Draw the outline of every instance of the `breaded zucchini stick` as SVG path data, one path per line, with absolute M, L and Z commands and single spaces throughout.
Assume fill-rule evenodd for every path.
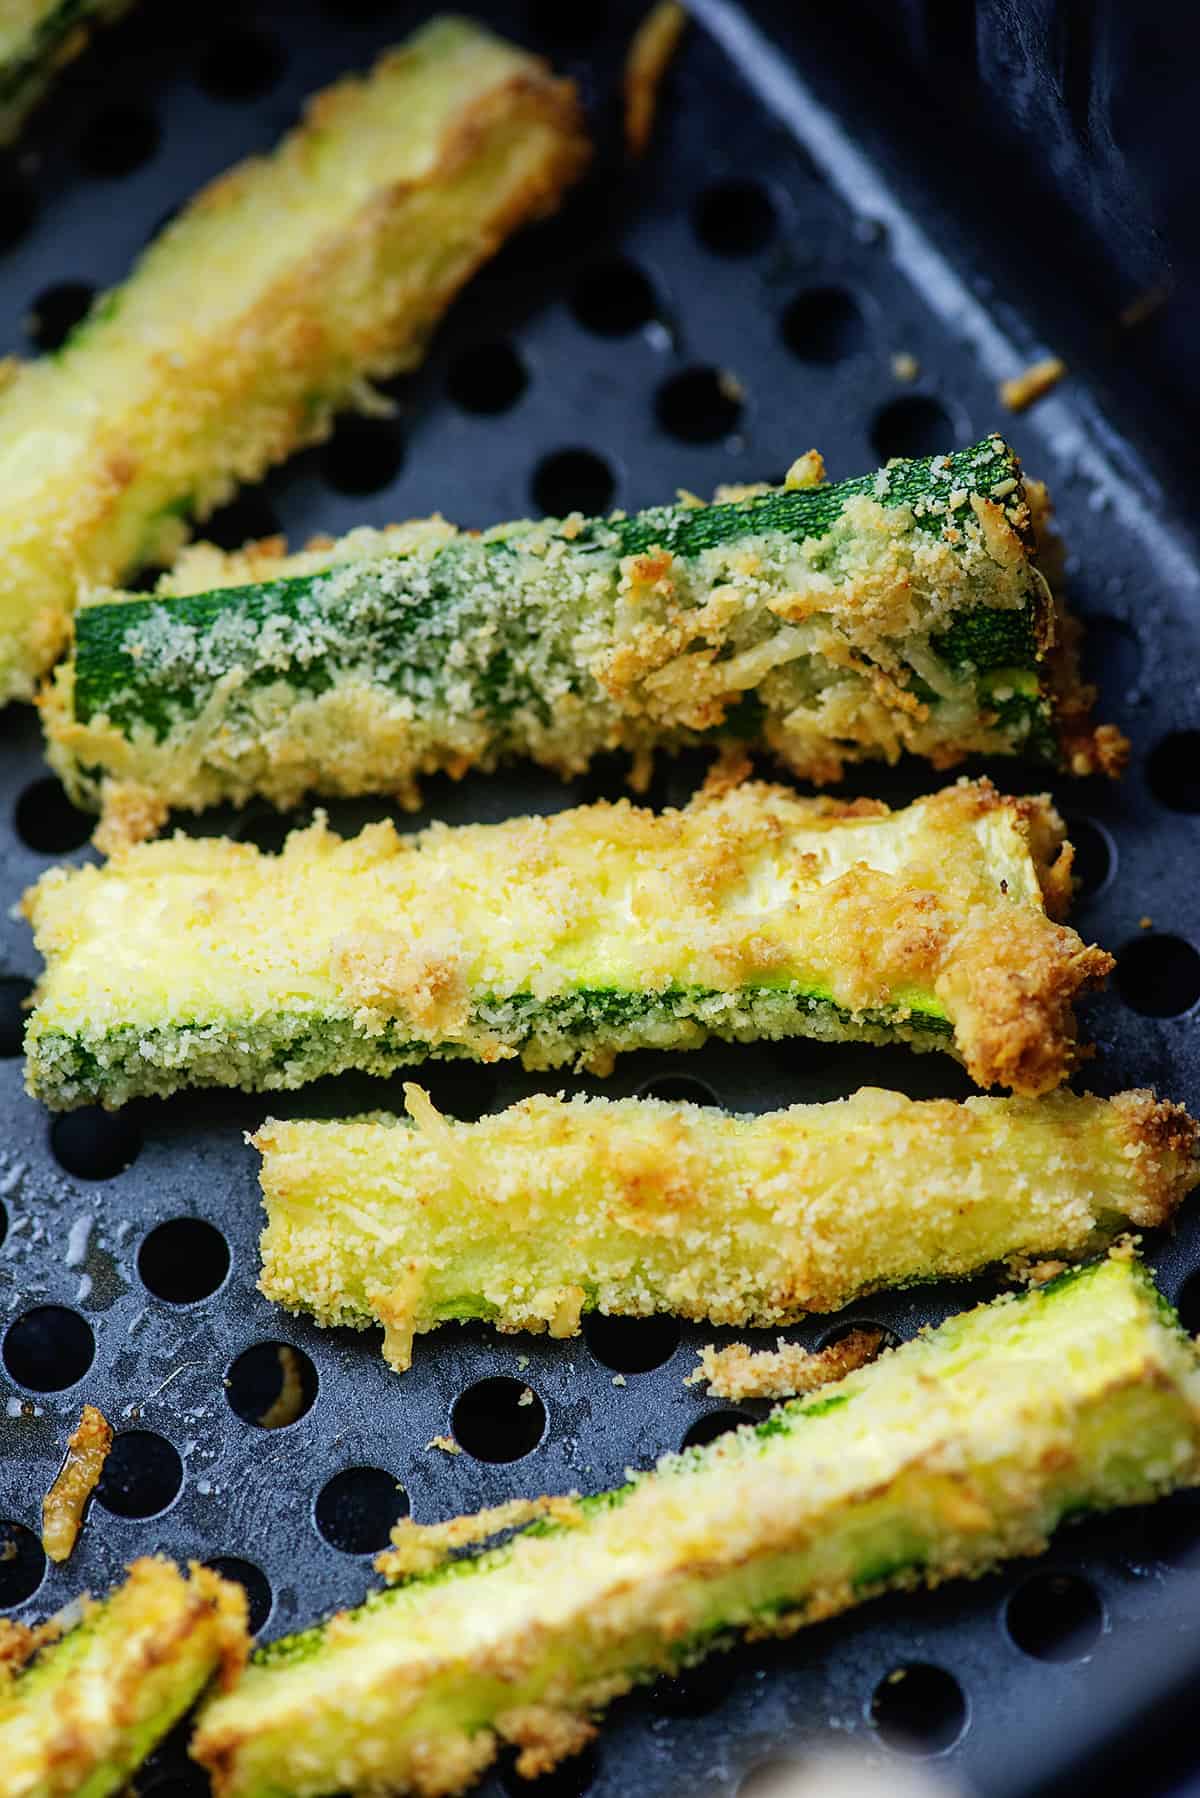
M 125 285 L 102 297 L 59 353 L 14 370 L 0 394 L 0 700 L 26 695 L 63 647 L 79 583 L 111 582 L 179 548 L 188 518 L 200 518 L 295 449 L 325 437 L 337 409 L 371 401 L 368 382 L 419 362 L 431 328 L 466 278 L 526 218 L 552 206 L 587 154 L 573 87 L 553 80 L 541 62 L 464 20 L 442 20 L 382 58 L 369 78 L 346 78 L 316 98 L 305 122 L 271 157 L 248 160 L 204 191 L 148 250 Z
M 964 783 L 893 813 L 877 802 L 802 799 L 789 790 L 755 783 L 704 793 L 683 810 L 654 814 L 621 801 L 494 825 L 434 826 L 408 837 L 384 821 L 345 841 L 318 823 L 292 834 L 278 857 L 232 841 L 175 839 L 132 847 L 106 865 L 50 870 L 22 902 L 47 963 L 26 1035 L 29 1090 L 55 1108 L 203 1085 L 284 1088 L 351 1067 L 382 1074 L 432 1055 L 490 1060 L 520 1054 L 529 1068 L 574 1063 L 607 1072 L 617 1051 L 802 1034 L 941 1047 L 961 1057 L 976 1081 L 1034 1095 L 1057 1085 L 1075 1060 L 1073 996 L 1109 970 L 1112 959 L 1052 919 L 1071 883 L 1062 823 L 1046 799 L 1004 799 L 987 783 Z
M 188 1577 L 163 1558 L 144 1558 L 132 1563 L 126 1581 L 101 1602 L 84 1599 L 78 1621 L 65 1625 L 61 1618 L 34 1629 L 0 1618 L 0 1778 L 6 1798 L 99 1798 L 124 1789 L 130 1777 L 216 1675 L 225 1690 L 237 1680 L 248 1651 L 245 1596 L 241 1588 L 194 1564 Z
M 383 531 L 359 530 L 335 543 L 289 558 L 269 544 L 232 556 L 198 545 L 151 597 L 100 591 L 76 614 L 74 647 L 44 699 L 50 757 L 77 802 L 105 814 L 99 840 L 106 850 L 161 827 L 169 811 L 262 795 L 286 808 L 308 790 L 331 794 L 389 791 L 411 802 L 419 774 L 492 767 L 518 755 L 570 774 L 602 750 L 626 749 L 644 771 L 655 749 L 748 741 L 771 748 L 797 775 L 835 780 L 846 762 L 916 752 L 945 767 L 969 752 L 1023 753 L 1082 772 L 1113 763 L 1115 732 L 1093 731 L 1053 649 L 1061 624 L 1036 562 L 1033 521 L 1015 455 L 996 437 L 956 454 L 907 462 L 834 486 L 785 486 L 721 504 L 661 507 L 629 517 L 519 523 L 463 535 L 439 518 Z
M 1036 1100 L 917 1101 L 867 1088 L 850 1098 L 746 1118 L 691 1104 L 537 1096 L 472 1124 L 442 1118 L 419 1088 L 407 1088 L 412 1120 L 268 1122 L 256 1135 L 267 1224 L 261 1239 L 263 1294 L 291 1309 L 309 1310 L 325 1325 L 385 1326 L 384 1354 L 399 1372 L 410 1364 L 413 1336 L 449 1320 L 488 1319 L 501 1329 L 575 1334 L 583 1311 L 644 1315 L 659 1311 L 720 1324 L 762 1327 L 792 1323 L 808 1312 L 829 1312 L 874 1289 L 973 1273 L 995 1262 L 1093 1255 L 1124 1228 L 1161 1226 L 1200 1180 L 1199 1127 L 1182 1108 L 1133 1091 L 1108 1101 L 1061 1092 Z
M 14 139 L 27 116 L 41 98 L 57 70 L 83 49 L 94 26 L 112 21 L 128 9 L 133 0 L 2 0 L 0 7 L 0 147 Z
M 338 1790 L 416 1792 L 427 1798 L 462 1791 L 508 1741 L 519 1747 L 518 1772 L 535 1776 L 593 1736 L 595 1713 L 634 1684 L 691 1663 L 737 1634 L 785 1635 L 890 1588 L 913 1588 L 986 1571 L 1008 1556 L 1035 1554 L 1065 1516 L 1141 1502 L 1200 1478 L 1200 1364 L 1194 1347 L 1140 1265 L 1122 1258 L 1091 1264 L 1039 1289 L 962 1314 L 828 1388 L 707 1446 L 667 1458 L 620 1489 L 560 1506 L 503 1545 L 434 1570 L 257 1655 L 237 1689 L 202 1709 L 191 1751 L 210 1770 L 218 1798 L 306 1798 Z

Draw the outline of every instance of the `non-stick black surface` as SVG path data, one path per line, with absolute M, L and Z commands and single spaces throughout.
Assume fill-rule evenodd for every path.
M 637 7 L 483 6 L 482 13 L 580 76 L 607 149 L 561 218 L 517 240 L 465 294 L 418 374 L 395 385 L 396 419 L 347 425 L 226 510 L 212 532 L 229 545 L 282 527 L 292 539 L 438 510 L 471 527 L 540 510 L 636 506 L 727 480 L 778 477 L 795 455 L 816 443 L 835 477 L 1002 428 L 1054 491 L 1105 713 L 1133 738 L 1132 768 L 1120 787 L 1053 783 L 1079 844 L 1086 887 L 1076 922 L 1119 954 L 1117 978 L 1086 1014 L 1100 1053 L 1084 1077 L 1097 1091 L 1144 1083 L 1200 1106 L 1195 1006 L 1200 999 L 1198 585 L 1186 543 L 1141 476 L 1137 455 L 1102 429 L 1081 379 L 1019 421 L 1002 414 L 994 382 L 1039 346 L 1012 322 L 1014 296 L 954 267 L 854 147 L 854 117 L 829 114 L 733 7 L 714 2 L 691 32 L 668 85 L 651 154 L 631 170 L 614 154 L 619 62 Z M 594 1489 L 731 1419 L 730 1410 L 682 1383 L 708 1330 L 598 1321 L 573 1343 L 452 1327 L 420 1340 L 410 1374 L 390 1374 L 373 1337 L 320 1331 L 257 1296 L 257 1159 L 241 1136 L 264 1117 L 400 1106 L 400 1082 L 348 1078 L 271 1099 L 216 1093 L 54 1121 L 22 1093 L 19 1006 L 37 967 L 27 930 L 6 908 L 52 862 L 86 860 L 89 821 L 72 812 L 42 763 L 32 710 L 0 716 L 0 811 L 5 907 L 0 924 L 0 1316 L 4 1325 L 0 1436 L 0 1607 L 38 1617 L 145 1551 L 245 1562 L 268 1637 L 361 1596 L 394 1516 L 433 1519 L 534 1490 Z M 784 1646 L 753 1649 L 619 1705 L 594 1752 L 542 1783 L 542 1792 L 659 1795 L 700 1784 L 728 1790 L 764 1752 L 835 1729 L 885 1758 L 892 1725 L 908 1726 L 984 1794 L 1011 1791 L 1012 1745 L 1070 1725 L 1149 1633 L 1159 1648 L 1192 1649 L 1200 1576 L 1185 1563 L 1200 1515 L 1185 1503 L 1064 1532 L 1046 1559 L 968 1587 L 877 1604 Z M 300 4 L 181 9 L 157 0 L 74 67 L 0 174 L 0 354 L 54 348 L 91 292 L 119 280 L 152 231 L 203 181 L 288 128 L 303 96 L 407 33 L 426 7 Z M 843 1094 L 864 1083 L 963 1097 L 968 1082 L 948 1059 L 797 1043 L 627 1058 L 602 1090 L 697 1096 L 747 1111 Z M 37 1542 L 41 1502 L 83 1401 L 98 1403 L 120 1434 L 72 1561 L 48 1570 Z M 617 769 L 563 787 L 533 773 L 429 785 L 422 821 L 492 819 L 620 790 Z M 422 1073 L 445 1110 L 473 1117 L 541 1086 L 598 1089 L 595 1082 L 532 1078 L 509 1066 Z M 852 1308 L 904 1336 L 993 1290 L 981 1283 L 882 1297 Z M 1200 1238 L 1190 1209 L 1173 1240 L 1150 1244 L 1165 1290 L 1200 1327 Z M 309 1409 L 285 1430 L 255 1425 L 278 1380 L 275 1342 L 299 1352 Z M 279 819 L 255 811 L 189 824 L 276 844 Z M 923 770 L 858 774 L 856 788 L 901 798 L 935 783 Z M 178 1750 L 158 1754 L 142 1789 L 182 1791 Z M 696 766 L 663 767 L 654 802 L 683 799 Z M 366 802 L 331 809 L 344 829 L 387 811 Z M 887 1674 L 913 1664 L 934 1670 L 889 1687 Z M 425 1446 L 454 1428 L 465 1453 Z M 1038 777 L 1002 767 L 1007 785 L 1038 787 Z M 897 378 L 895 355 L 916 358 L 916 380 Z M 791 1333 L 815 1344 L 828 1319 Z

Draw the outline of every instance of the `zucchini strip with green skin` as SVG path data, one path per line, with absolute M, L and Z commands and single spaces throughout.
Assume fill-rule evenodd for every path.
M 769 488 L 729 502 L 660 507 L 633 516 L 508 524 L 477 536 L 434 519 L 385 531 L 365 530 L 291 558 L 267 544 L 230 557 L 201 545 L 148 597 L 100 591 L 76 615 L 74 645 L 44 702 L 51 758 L 77 802 L 104 811 L 104 848 L 155 830 L 173 809 L 262 795 L 286 808 L 309 789 L 330 795 L 385 791 L 413 802 L 417 776 L 528 758 L 569 775 L 603 750 L 624 749 L 643 770 L 654 749 L 747 741 L 768 747 L 797 775 L 836 780 L 845 762 L 915 752 L 945 767 L 970 752 L 1020 753 L 1090 772 L 1108 753 L 1058 702 L 1055 607 L 1036 565 L 1033 521 L 1016 457 L 998 436 L 955 454 L 905 462 L 842 484 Z
M 284 1089 L 349 1067 L 380 1074 L 438 1055 L 489 1061 L 519 1053 L 529 1068 L 575 1064 L 606 1073 L 618 1051 L 801 1034 L 940 1047 L 960 1056 L 976 1081 L 1035 1095 L 1058 1084 L 1075 1059 L 1073 996 L 1109 971 L 1111 958 L 1050 918 L 1069 888 L 1070 849 L 1049 800 L 1002 798 L 987 782 L 962 783 L 894 813 L 876 802 L 805 798 L 757 783 L 704 792 L 685 809 L 655 814 L 622 801 L 498 824 L 431 828 L 406 837 L 385 821 L 343 841 L 319 822 L 292 834 L 278 857 L 226 840 L 175 838 L 126 849 L 105 866 L 50 870 L 22 902 L 47 963 L 26 1035 L 28 1087 L 51 1107 L 107 1103 L 199 1084 Z
M 507 1543 L 417 1577 L 316 1628 L 259 1652 L 236 1690 L 202 1709 L 191 1751 L 211 1772 L 217 1798 L 312 1798 L 338 1790 L 442 1795 L 463 1791 L 494 1757 L 502 1738 L 519 1746 L 518 1771 L 534 1776 L 587 1742 L 598 1710 L 635 1683 L 693 1662 L 736 1635 L 785 1635 L 888 1589 L 932 1586 L 949 1577 L 979 1576 L 1007 1557 L 1034 1554 L 1068 1515 L 1140 1503 L 1200 1478 L 1200 1369 L 1196 1349 L 1140 1265 L 1126 1258 L 1091 1264 L 1039 1289 L 962 1314 L 822 1391 L 703 1447 L 663 1459 L 654 1470 L 518 1531 Z
M 79 586 L 120 580 L 148 562 L 169 560 L 185 538 L 187 518 L 201 518 L 296 449 L 326 437 L 339 407 L 380 405 L 368 382 L 419 363 L 432 328 L 464 281 L 522 222 L 552 206 L 587 156 L 573 87 L 553 80 L 543 63 L 464 20 L 434 21 L 365 78 L 346 78 L 313 99 L 306 120 L 270 157 L 248 160 L 205 189 L 147 250 L 126 284 L 101 297 L 59 352 L 13 370 L 0 391 L 0 698 L 26 697 L 64 646 Z
M 128 10 L 133 0 L 6 0 L 0 11 L 0 147 L 12 141 L 60 68 L 83 49 L 94 26 L 113 21 Z
M 1134 1091 L 1106 1100 L 1061 1092 L 1036 1100 L 917 1101 L 869 1088 L 850 1098 L 747 1118 L 689 1104 L 538 1096 L 472 1124 L 441 1117 L 420 1088 L 407 1088 L 412 1124 L 398 1119 L 268 1122 L 251 1140 L 260 1151 L 264 1207 L 260 1291 L 291 1310 L 309 1310 L 322 1325 L 385 1326 L 384 1355 L 398 1372 L 410 1365 L 414 1335 L 450 1320 L 488 1319 L 500 1329 L 575 1334 L 584 1311 L 640 1315 L 661 1311 L 722 1325 L 775 1326 L 839 1308 L 861 1293 L 917 1281 L 969 1275 L 995 1263 L 1094 1256 L 1123 1229 L 1162 1226 L 1200 1179 L 1199 1128 L 1183 1109 Z
M 101 1602 L 84 1601 L 79 1621 L 63 1629 L 58 1620 L 34 1629 L 0 1618 L 0 1759 L 7 1798 L 100 1798 L 121 1790 L 161 1739 L 217 1675 L 225 1690 L 235 1682 L 247 1656 L 246 1603 L 242 1588 L 195 1564 L 187 1577 L 169 1561 L 147 1557 L 131 1564 L 126 1581 Z

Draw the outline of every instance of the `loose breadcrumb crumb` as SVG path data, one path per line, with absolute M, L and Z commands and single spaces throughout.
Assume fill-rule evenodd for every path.
M 461 1447 L 453 1437 L 446 1434 L 441 1434 L 433 1437 L 426 1445 L 426 1450 L 430 1451 L 436 1449 L 449 1455 L 457 1456 L 462 1453 Z
M 676 0 L 658 0 L 643 19 L 634 36 L 626 60 L 624 74 L 625 138 L 628 154 L 633 158 L 640 157 L 647 148 L 653 128 L 662 81 L 676 52 L 687 22 L 687 12 Z
M 900 381 L 908 383 L 914 381 L 920 373 L 920 365 L 917 359 L 911 352 L 901 351 L 895 353 L 892 358 L 892 371 L 895 378 Z
M 510 1500 L 471 1515 L 453 1518 L 442 1523 L 420 1524 L 407 1517 L 397 1522 L 390 1535 L 393 1546 L 376 1557 L 375 1568 L 390 1584 L 430 1572 L 445 1563 L 460 1548 L 484 1542 L 502 1532 L 548 1518 L 562 1524 L 573 1525 L 583 1520 L 576 1494 Z
M 307 1407 L 300 1359 L 294 1348 L 281 1343 L 276 1350 L 281 1376 L 280 1390 L 271 1403 L 257 1419 L 259 1427 L 270 1430 L 286 1427 L 298 1419 Z
M 113 1439 L 112 1428 L 99 1410 L 91 1405 L 84 1405 L 79 1423 L 69 1439 L 67 1453 L 61 1468 L 43 1500 L 42 1546 L 50 1561 L 61 1563 L 68 1559 L 78 1538 L 88 1501 L 100 1479 Z
M 780 1337 L 776 1350 L 754 1351 L 746 1344 L 734 1344 L 722 1349 L 711 1346 L 699 1351 L 701 1366 L 685 1379 L 685 1385 L 707 1380 L 709 1395 L 736 1401 L 751 1398 L 776 1399 L 807 1393 L 841 1378 L 874 1359 L 880 1351 L 884 1333 L 876 1328 L 856 1329 L 822 1351 L 809 1351 Z
M 1033 363 L 1018 375 L 1002 382 L 998 388 L 1002 403 L 1012 412 L 1022 412 L 1055 387 L 1067 372 L 1066 364 L 1057 356 L 1049 356 Z

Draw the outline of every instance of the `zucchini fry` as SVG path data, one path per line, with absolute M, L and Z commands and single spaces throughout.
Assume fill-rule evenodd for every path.
M 102 297 L 58 354 L 16 369 L 0 393 L 0 699 L 25 696 L 64 646 L 79 584 L 111 582 L 179 549 L 188 517 L 200 518 L 298 447 L 323 439 L 341 406 L 379 404 L 367 382 L 418 363 L 433 325 L 465 280 L 523 220 L 553 205 L 586 156 L 573 87 L 553 80 L 542 63 L 463 20 L 443 20 L 381 59 L 369 78 L 346 78 L 314 99 L 304 124 L 269 158 L 249 160 L 206 189 L 146 252 L 127 284 Z
M 66 1626 L 60 1618 L 34 1629 L 0 1618 L 0 1758 L 6 1798 L 99 1798 L 124 1789 L 131 1776 L 216 1674 L 225 1689 L 234 1684 L 248 1653 L 245 1597 L 241 1588 L 194 1564 L 188 1577 L 167 1560 L 146 1557 L 131 1564 L 126 1581 L 101 1602 L 84 1599 L 79 1620 Z
M 0 7 L 0 147 L 12 141 L 60 68 L 84 48 L 94 26 L 113 21 L 130 8 L 133 0 L 4 0 Z
M 1195 1348 L 1141 1266 L 1129 1258 L 1096 1262 L 1041 1288 L 960 1315 L 814 1396 L 784 1406 L 763 1422 L 659 1463 L 655 1470 L 532 1524 L 504 1544 L 415 1578 L 304 1634 L 276 1643 L 257 1655 L 236 1690 L 202 1709 L 191 1751 L 212 1773 L 217 1798 L 305 1798 L 337 1790 L 414 1792 L 428 1798 L 462 1791 L 495 1756 L 501 1738 L 519 1746 L 518 1772 L 535 1776 L 593 1736 L 595 1712 L 636 1683 L 693 1662 L 737 1634 L 785 1635 L 881 1592 L 981 1574 L 1007 1557 L 1037 1553 L 1067 1515 L 1142 1502 L 1200 1477 L 1200 1366 Z
M 987 783 L 963 783 L 894 813 L 876 802 L 802 799 L 789 790 L 753 783 L 704 793 L 683 810 L 654 814 L 621 801 L 494 825 L 439 826 L 404 837 L 387 821 L 342 841 L 319 820 L 273 857 L 248 844 L 182 838 L 136 845 L 102 867 L 49 870 L 22 901 L 47 964 L 26 1034 L 28 1088 L 51 1107 L 124 1100 L 199 1084 L 284 1089 L 349 1067 L 382 1074 L 432 1055 L 492 1060 L 517 1054 L 533 1069 L 572 1063 L 607 1072 L 617 1051 L 802 1034 L 939 1047 L 959 1056 L 977 1081 L 1035 1095 L 1058 1084 L 1076 1059 L 1072 997 L 1109 971 L 1111 958 L 1050 918 L 1069 888 L 1070 849 L 1047 799 L 1004 799 Z
M 1035 563 L 1035 521 L 1014 453 L 997 437 L 952 455 L 890 464 L 887 470 L 838 484 L 763 489 L 724 503 L 657 508 L 631 517 L 506 524 L 477 537 L 438 520 L 358 532 L 290 558 L 268 543 L 231 556 L 197 545 L 150 597 L 97 591 L 76 616 L 74 646 L 43 700 L 50 757 L 77 803 L 104 813 L 98 842 L 108 850 L 161 827 L 169 811 L 262 795 L 286 808 L 304 793 L 392 792 L 413 803 L 418 775 L 491 768 L 518 755 L 570 774 L 603 750 L 626 749 L 644 771 L 655 749 L 750 741 L 771 749 L 794 773 L 827 782 L 850 761 L 916 752 L 945 767 L 970 752 L 1023 753 L 1082 772 L 1118 765 L 1112 731 L 1094 731 L 1053 647 L 1065 629 Z M 1044 491 L 1033 483 L 1036 516 L 1045 513 Z
M 869 1088 L 848 1099 L 745 1118 L 676 1102 L 535 1097 L 471 1125 L 441 1118 L 420 1088 L 407 1088 L 413 1124 L 398 1120 L 268 1122 L 256 1135 L 265 1208 L 260 1288 L 268 1298 L 328 1325 L 385 1326 L 384 1354 L 399 1372 L 410 1364 L 413 1336 L 449 1320 L 487 1319 L 503 1330 L 577 1331 L 583 1310 L 646 1315 L 659 1310 L 719 1324 L 767 1327 L 830 1311 L 875 1288 L 971 1274 L 995 1262 L 1094 1255 L 1122 1229 L 1161 1225 L 1200 1180 L 1199 1127 L 1181 1108 L 1132 1091 L 1109 1101 L 1062 1092 L 1037 1100 L 916 1101 Z

